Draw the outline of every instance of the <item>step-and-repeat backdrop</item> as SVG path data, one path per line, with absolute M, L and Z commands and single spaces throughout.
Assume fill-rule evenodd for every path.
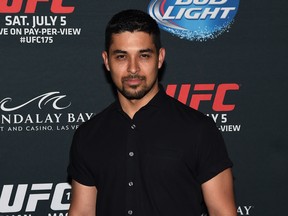
M 288 71 L 287 62 L 288 38 L 287 1 L 281 1 L 209 0 L 87 0 L 83 1 L 69 0 L 0 0 L 0 216 L 65 216 L 69 207 L 71 187 L 68 183 L 66 171 L 70 146 L 73 134 L 79 125 L 110 104 L 115 98 L 102 62 L 101 53 L 104 47 L 104 30 L 107 22 L 113 14 L 123 9 L 134 8 L 146 11 L 158 22 L 161 30 L 163 44 L 167 51 L 167 57 L 165 67 L 161 74 L 161 81 L 167 93 L 184 103 L 210 116 L 215 120 L 226 141 L 229 153 L 234 163 L 235 190 L 238 215 L 265 216 L 285 215 L 287 211 L 288 146 L 286 116 Z

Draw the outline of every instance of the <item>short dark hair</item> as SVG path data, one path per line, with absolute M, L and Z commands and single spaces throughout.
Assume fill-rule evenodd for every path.
M 108 53 L 109 49 L 109 48 L 112 42 L 112 34 L 116 34 L 121 33 L 126 31 L 133 32 L 137 31 L 140 32 L 145 32 L 151 35 L 152 35 L 153 39 L 157 52 L 158 52 L 161 47 L 160 31 L 157 22 L 148 14 L 140 10 L 128 9 L 130 10 L 125 10 L 118 13 L 114 15 L 108 23 L 106 28 L 105 35 L 105 48 Z

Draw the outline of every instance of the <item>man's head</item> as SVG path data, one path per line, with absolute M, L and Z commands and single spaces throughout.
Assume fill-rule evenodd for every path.
M 155 44 L 157 52 L 158 52 L 161 47 L 160 31 L 156 21 L 146 13 L 142 11 L 138 10 L 134 10 L 130 9 L 132 10 L 126 10 L 115 14 L 109 22 L 106 28 L 105 35 L 105 48 L 108 53 L 109 53 L 109 48 L 112 42 L 112 35 L 122 33 L 126 31 L 129 32 L 144 32 L 149 34 L 152 35 L 154 44 Z
M 119 98 L 131 100 L 150 99 L 158 92 L 158 71 L 161 67 L 165 58 L 165 49 L 160 46 L 160 33 L 156 22 L 147 14 L 141 11 L 135 10 L 128 10 L 119 13 L 114 16 L 108 24 L 106 31 L 106 49 L 102 54 L 102 55 L 106 68 L 110 73 L 112 79 L 117 89 Z

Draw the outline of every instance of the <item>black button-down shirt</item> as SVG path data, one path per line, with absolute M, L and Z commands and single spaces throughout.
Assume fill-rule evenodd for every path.
M 212 120 L 199 112 L 186 106 L 165 94 L 164 90 L 160 90 L 152 100 L 135 114 L 133 119 L 129 118 L 127 114 L 123 112 L 118 100 L 103 111 L 81 126 L 75 133 L 71 150 L 71 159 L 68 171 L 72 178 L 82 184 L 97 187 L 97 216 L 119 216 L 123 215 L 152 216 L 201 216 L 203 200 L 201 189 L 201 184 L 212 178 L 225 169 L 232 166 L 221 135 Z

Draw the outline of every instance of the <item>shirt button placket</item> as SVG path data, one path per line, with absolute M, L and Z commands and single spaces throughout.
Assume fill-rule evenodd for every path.
M 128 134 L 127 150 L 128 150 L 127 170 L 127 186 L 128 184 L 127 193 L 127 215 L 133 215 L 135 211 L 135 209 L 133 209 L 135 205 L 134 203 L 135 201 L 135 195 L 134 197 L 135 192 L 134 183 L 133 179 L 135 179 L 135 164 L 136 164 L 134 160 L 136 160 L 135 155 L 135 146 L 137 139 L 136 126 L 133 122 L 130 126 L 130 131 Z

